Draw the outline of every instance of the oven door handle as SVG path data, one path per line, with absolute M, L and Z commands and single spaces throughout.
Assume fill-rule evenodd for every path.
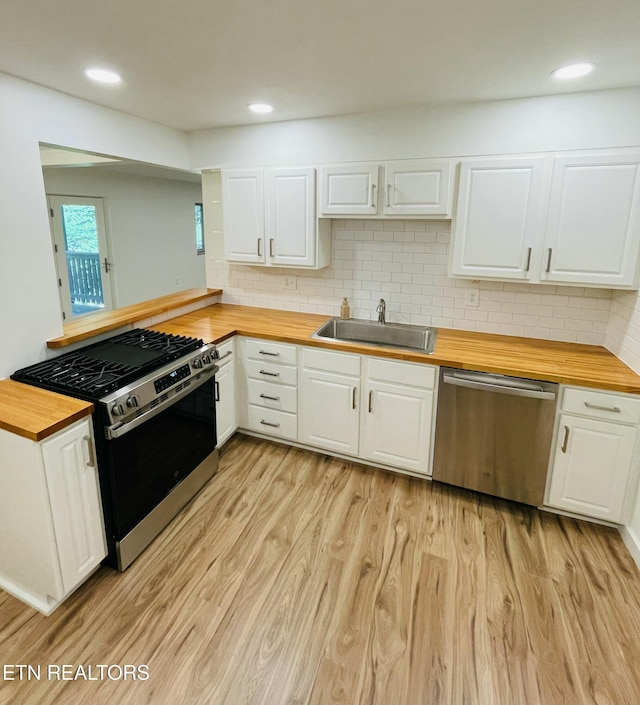
M 145 412 L 131 421 L 115 424 L 105 428 L 105 435 L 108 440 L 112 440 L 120 437 L 140 426 L 148 420 L 161 413 L 178 401 L 195 390 L 209 380 L 219 369 L 215 364 L 210 367 L 204 369 L 200 373 L 200 377 L 165 402 Z

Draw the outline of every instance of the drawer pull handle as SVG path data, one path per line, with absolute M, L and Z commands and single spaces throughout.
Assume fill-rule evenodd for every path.
M 88 435 L 84 435 L 83 440 L 87 443 L 89 459 L 86 464 L 89 467 L 95 467 L 96 465 L 95 459 L 94 448 L 91 437 Z
M 273 377 L 279 377 L 280 375 L 280 373 L 276 373 L 270 372 L 264 370 L 260 370 L 260 374 Z
M 563 443 L 561 447 L 561 452 L 566 453 L 567 451 L 567 447 L 568 443 L 569 433 L 570 430 L 568 426 L 564 426 L 564 436 Z
M 598 405 L 590 403 L 585 401 L 584 404 L 587 408 L 597 410 L 608 411 L 610 412 L 621 413 L 621 409 L 616 406 L 611 407 Z
M 369 391 L 368 404 L 368 412 L 370 413 L 372 412 L 373 398 L 373 391 L 371 390 Z
M 261 393 L 260 396 L 260 398 L 274 401 L 280 401 L 280 397 L 272 396 L 267 395 L 263 393 Z
M 259 422 L 263 425 L 277 428 L 281 427 L 279 423 L 274 423 L 263 420 L 262 420 Z
M 352 409 L 356 409 L 356 402 L 357 388 L 355 387 L 353 387 L 352 392 Z
M 270 356 L 277 357 L 281 356 L 279 352 L 273 352 L 262 350 L 258 351 L 261 355 L 265 355 Z

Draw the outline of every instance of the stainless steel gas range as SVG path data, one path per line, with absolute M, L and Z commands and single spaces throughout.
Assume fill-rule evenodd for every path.
M 108 563 L 124 571 L 191 498 L 196 495 L 216 471 L 218 462 L 215 408 L 216 347 L 194 338 L 170 335 L 142 329 L 136 329 L 16 371 L 11 377 L 15 380 L 94 402 L 96 410 L 93 416 L 98 466 L 109 550 Z

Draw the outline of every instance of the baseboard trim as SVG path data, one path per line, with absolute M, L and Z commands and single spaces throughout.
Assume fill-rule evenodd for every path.
M 622 539 L 638 568 L 640 569 L 640 538 L 635 531 L 626 526 L 622 526 L 619 530 Z

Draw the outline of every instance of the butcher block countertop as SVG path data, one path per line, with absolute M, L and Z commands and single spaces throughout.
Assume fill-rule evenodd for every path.
M 206 342 L 220 342 L 237 334 L 252 337 L 421 363 L 490 372 L 627 393 L 640 393 L 640 377 L 604 347 L 445 329 L 439 329 L 434 355 L 358 344 L 316 340 L 310 336 L 327 320 L 329 316 L 224 304 L 215 304 L 149 327 L 159 331 L 202 338 Z M 0 380 L 0 427 L 36 441 L 41 440 L 92 412 L 93 406 L 88 403 L 9 380 Z
M 216 304 L 172 319 L 151 328 L 165 332 L 200 337 L 206 342 L 219 342 L 236 334 L 343 351 L 373 355 L 395 359 L 524 377 L 579 386 L 600 388 L 619 392 L 640 393 L 640 377 L 604 347 L 439 328 L 434 354 L 428 355 L 423 353 L 357 344 L 311 339 L 312 333 L 328 320 L 328 316 L 224 304 Z
M 0 383 L 0 428 L 19 435 L 34 441 L 41 441 L 69 425 L 91 414 L 94 408 L 93 404 L 4 378 Z
M 163 296 L 136 304 L 115 309 L 96 313 L 65 324 L 63 328 L 64 332 L 62 336 L 47 341 L 47 346 L 52 349 L 62 348 L 91 338 L 97 335 L 134 323 L 204 300 L 222 293 L 222 289 L 214 289 L 204 287 L 186 290 Z

